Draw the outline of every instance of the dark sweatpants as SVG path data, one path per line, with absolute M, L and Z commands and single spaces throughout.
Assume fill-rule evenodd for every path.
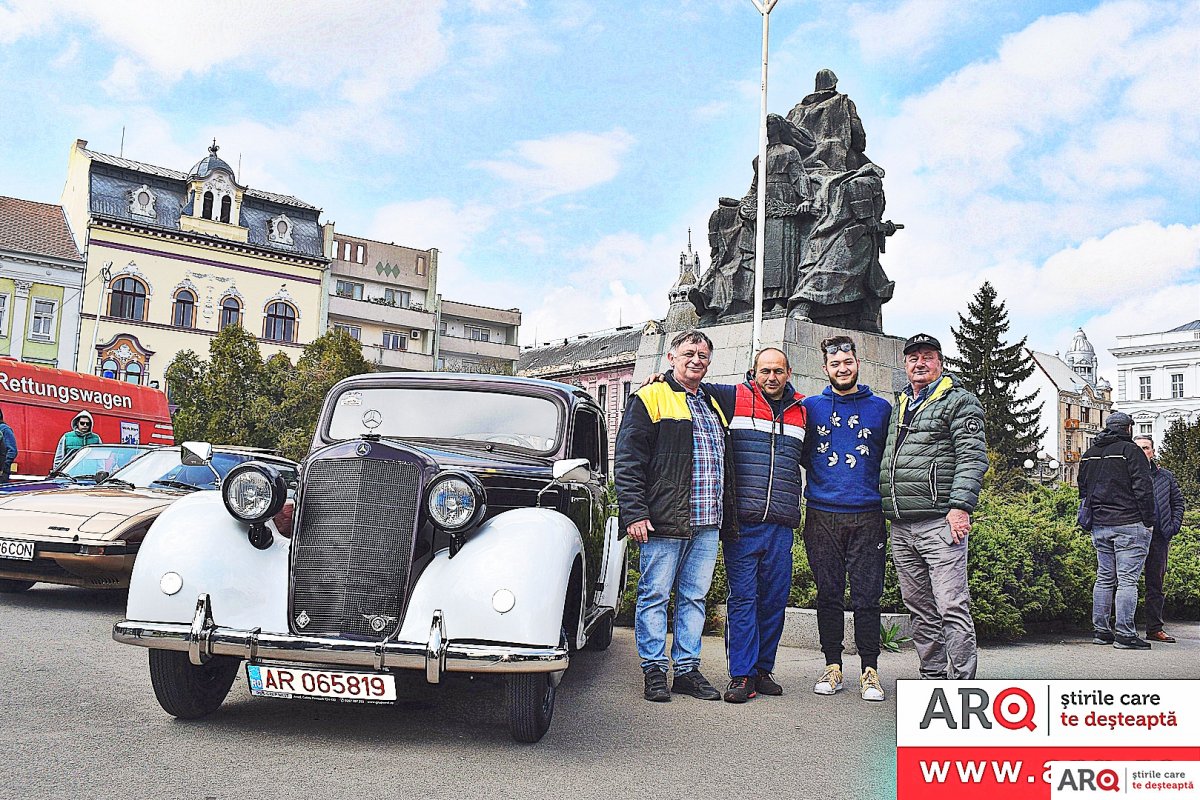
M 1155 531 L 1152 536 L 1145 564 L 1146 614 L 1146 628 L 1147 636 L 1164 629 L 1163 615 L 1165 600 L 1163 584 L 1167 568 L 1169 541 Z
M 876 668 L 880 649 L 880 608 L 886 559 L 886 529 L 882 511 L 851 513 L 826 512 L 808 506 L 803 533 L 807 557 L 817 585 L 817 617 L 820 640 L 827 664 L 842 664 L 846 581 L 849 577 L 851 606 L 854 613 L 855 641 L 863 668 Z

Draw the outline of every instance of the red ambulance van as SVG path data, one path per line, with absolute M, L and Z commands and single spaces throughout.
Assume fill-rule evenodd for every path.
M 94 421 L 93 429 L 104 443 L 121 443 L 170 445 L 174 443 L 173 430 L 166 395 L 158 389 L 91 375 L 40 366 L 0 357 L 0 403 L 5 421 L 14 429 L 19 452 L 12 468 L 13 476 L 46 476 L 53 467 L 53 457 L 60 437 L 70 429 L 72 417 L 84 410 L 90 412 Z

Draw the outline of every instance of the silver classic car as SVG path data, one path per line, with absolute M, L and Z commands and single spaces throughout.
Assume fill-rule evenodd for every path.
M 493 376 L 406 373 L 364 375 L 342 381 L 327 395 L 310 453 L 302 463 L 294 521 L 285 531 L 273 521 L 285 497 L 277 471 L 265 463 L 248 463 L 229 471 L 219 493 L 197 493 L 169 507 L 149 531 L 134 568 L 126 618 L 113 628 L 116 641 L 149 648 L 151 681 L 162 708 L 180 718 L 204 717 L 221 706 L 243 661 L 252 695 L 359 702 L 395 702 L 397 670 L 418 670 L 433 684 L 448 672 L 497 673 L 506 677 L 510 733 L 520 741 L 537 742 L 550 727 L 558 686 L 576 647 L 607 648 L 626 575 L 626 548 L 606 499 L 608 464 L 603 413 L 583 389 L 547 381 Z M 204 446 L 184 445 L 193 461 L 204 462 Z

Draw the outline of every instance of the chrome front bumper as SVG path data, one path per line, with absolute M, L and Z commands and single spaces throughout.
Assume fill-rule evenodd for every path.
M 424 643 L 389 640 L 374 642 L 318 637 L 310 637 L 219 627 L 213 621 L 209 595 L 201 594 L 197 600 L 196 613 L 191 624 L 120 621 L 113 626 L 113 639 L 117 642 L 150 648 L 188 652 L 191 663 L 201 665 L 214 656 L 232 656 L 256 662 L 264 660 L 347 667 L 363 667 L 381 670 L 397 668 L 423 670 L 429 683 L 439 683 L 444 672 L 497 673 L 560 673 L 567 668 L 569 660 L 567 644 L 563 639 L 557 647 L 531 647 L 502 644 L 470 644 L 447 641 L 442 611 L 434 611 L 429 639 Z

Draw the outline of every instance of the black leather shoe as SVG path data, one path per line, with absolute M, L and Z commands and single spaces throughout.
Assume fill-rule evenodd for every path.
M 744 703 L 756 696 L 755 681 L 753 677 L 749 676 L 737 676 L 732 679 L 727 689 L 724 693 L 723 698 L 726 702 L 735 703 Z
M 1114 634 L 1111 632 L 1099 631 L 1095 631 L 1093 636 L 1092 643 L 1098 645 L 1112 645 L 1114 642 Z
M 1175 643 L 1176 641 L 1175 637 L 1169 635 L 1162 630 L 1147 633 L 1146 639 L 1152 642 Z
M 759 671 L 755 680 L 757 692 L 762 695 L 775 696 L 781 696 L 784 692 L 783 688 L 778 682 L 773 679 L 771 673 Z
M 1137 637 L 1138 636 L 1127 637 L 1119 635 L 1115 637 L 1114 646 L 1116 649 L 1139 650 L 1146 650 L 1151 649 L 1152 645 L 1148 642 Z
M 684 673 L 676 674 L 672 683 L 671 692 L 685 694 L 704 700 L 720 700 L 722 696 L 696 668 Z
M 656 702 L 668 702 L 672 699 L 667 684 L 666 672 L 658 669 L 651 669 L 645 673 L 644 678 L 645 683 L 644 692 L 644 698 L 649 701 Z

